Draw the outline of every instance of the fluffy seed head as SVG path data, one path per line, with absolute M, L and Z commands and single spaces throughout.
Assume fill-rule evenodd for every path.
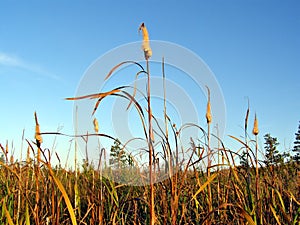
M 152 52 L 149 41 L 149 35 L 146 27 L 144 23 L 142 23 L 139 28 L 139 31 L 142 31 L 143 37 L 143 41 L 142 48 L 144 52 L 145 58 L 147 60 L 152 56 Z

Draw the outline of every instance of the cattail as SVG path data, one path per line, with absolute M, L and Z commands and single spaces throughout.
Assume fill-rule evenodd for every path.
M 207 104 L 206 117 L 207 123 L 210 124 L 212 120 L 211 110 L 210 97 L 210 91 L 208 87 L 207 86 L 208 94 L 208 100 Z
M 30 148 L 28 145 L 27 149 L 27 153 L 26 160 L 27 165 L 29 165 L 30 161 Z
M 8 153 L 8 141 L 6 141 L 5 155 L 9 154 Z
M 244 128 L 245 126 L 245 132 L 247 132 L 248 122 L 248 120 L 250 112 L 249 99 L 248 100 L 248 106 L 245 119 L 245 123 Z
M 254 124 L 253 131 L 252 131 L 254 135 L 258 135 L 259 131 L 258 126 L 258 122 L 256 114 L 255 115 Z
M 143 41 L 142 48 L 144 52 L 145 58 L 147 61 L 152 55 L 152 51 L 150 47 L 149 39 L 149 35 L 146 27 L 144 23 L 142 23 L 139 28 L 139 31 L 142 30 L 143 37 Z
M 95 117 L 93 121 L 94 128 L 94 130 L 97 134 L 99 130 L 98 121 Z
M 211 110 L 210 100 L 207 104 L 206 119 L 208 124 L 211 123 L 212 119 Z
M 40 145 L 43 141 L 41 136 L 40 133 L 40 129 L 38 121 L 36 112 L 34 113 L 36 125 L 35 128 L 35 137 L 37 144 L 38 147 L 40 147 Z

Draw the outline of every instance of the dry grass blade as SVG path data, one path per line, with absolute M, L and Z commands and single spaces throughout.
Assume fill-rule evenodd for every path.
M 130 104 L 133 102 L 135 106 L 136 106 L 138 110 L 144 118 L 144 114 L 141 106 L 135 99 L 134 96 L 130 95 L 128 92 L 124 91 L 121 92 L 125 94 L 125 96 L 122 96 L 128 99 L 129 101 L 130 99 Z M 127 110 L 129 107 L 128 105 Z
M 256 224 L 252 218 L 243 208 L 239 207 L 238 208 L 241 212 L 241 213 L 248 223 L 250 225 L 256 225 Z
M 144 116 L 144 114 L 142 108 L 138 102 L 136 101 L 134 97 L 127 92 L 122 90 L 121 91 L 122 94 L 116 93 L 111 93 L 110 96 L 115 96 L 124 98 L 128 100 L 129 100 L 130 104 L 133 102 L 136 107 L 140 113 Z M 97 100 L 97 101 L 93 110 L 92 116 L 93 115 L 94 115 L 96 111 L 97 110 L 99 105 L 104 98 L 110 95 L 106 95 L 101 97 Z M 127 108 L 128 109 L 130 105 L 129 104 Z M 122 95 L 123 94 L 125 95 Z
M 105 78 L 106 81 L 110 76 L 111 76 L 113 72 L 121 66 L 125 64 L 134 64 L 140 67 L 142 71 L 146 72 L 141 64 L 138 63 L 134 61 L 126 61 L 122 62 L 113 67 L 109 72 Z
M 88 99 L 86 98 L 92 99 L 99 98 L 95 105 L 92 115 L 95 113 L 100 103 L 105 97 L 113 95 L 117 95 L 115 94 L 121 91 L 121 89 L 122 89 L 126 87 L 127 86 L 123 86 L 119 87 L 107 92 L 93 94 L 76 97 L 66 98 L 64 99 L 69 100 L 77 100 Z
M 109 135 L 102 133 L 89 134 L 79 135 L 71 135 L 65 134 L 58 132 L 44 132 L 40 134 L 45 135 L 59 135 L 68 137 L 72 137 L 73 138 L 78 137 L 85 138 L 91 136 L 96 136 L 105 137 L 111 139 L 115 141 L 117 139 Z M 33 149 L 29 141 L 27 140 L 26 139 L 27 143 L 31 146 L 32 152 L 33 150 Z
M 60 181 L 55 175 L 50 165 L 46 163 L 44 163 L 48 168 L 51 176 L 58 188 L 62 194 L 64 199 L 67 206 L 68 211 L 70 215 L 72 223 L 72 225 L 77 225 L 75 213 L 67 193 L 64 187 Z
M 7 165 L 3 162 L 0 160 L 0 168 L 3 167 L 9 171 L 14 175 L 15 175 L 18 180 L 22 180 L 20 178 L 20 176 L 14 168 Z
M 246 147 L 248 147 L 248 145 L 244 142 L 238 138 L 231 135 L 227 135 L 230 137 L 239 142 Z
M 134 85 L 134 90 L 132 96 L 133 100 L 135 97 L 137 89 L 136 86 L 138 76 L 142 73 L 146 73 L 146 71 L 139 71 L 136 75 Z M 131 100 L 127 108 L 128 110 L 131 104 L 132 104 L 132 100 Z
M 300 202 L 298 198 L 298 201 L 295 196 L 294 196 L 292 192 L 289 191 L 288 193 L 289 195 L 295 203 L 299 206 L 300 206 Z
M 277 215 L 275 210 L 270 204 L 270 208 L 276 221 L 278 225 L 282 225 L 281 224 L 279 220 L 278 215 Z
M 214 174 L 210 176 L 204 184 L 200 186 L 200 187 L 197 191 L 192 197 L 191 201 L 194 200 L 197 202 L 199 201 L 196 199 L 197 195 L 205 189 L 207 185 L 211 183 L 217 176 L 219 174 L 215 173 Z
M 280 202 L 280 206 L 281 206 L 283 212 L 286 212 L 286 210 L 284 202 L 280 193 L 277 189 L 275 189 L 275 193 L 276 193 Z
M 99 98 L 103 98 L 107 96 L 111 95 L 115 93 L 120 92 L 120 88 L 123 88 L 122 87 L 106 92 L 87 95 L 76 97 L 65 98 L 65 100 L 79 100 L 88 98 L 91 99 Z

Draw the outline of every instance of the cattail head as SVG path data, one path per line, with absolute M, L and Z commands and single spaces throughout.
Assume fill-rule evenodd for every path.
M 244 128 L 245 126 L 245 131 L 247 131 L 248 123 L 248 118 L 250 113 L 250 109 L 249 98 L 248 101 L 248 106 L 245 119 L 245 123 Z
M 31 151 L 30 146 L 27 147 L 27 151 L 26 162 L 28 166 L 30 162 L 30 149 Z
M 93 121 L 94 128 L 94 130 L 97 134 L 99 130 L 98 121 L 95 117 Z
M 40 133 L 40 129 L 38 121 L 36 112 L 34 113 L 36 125 L 35 128 L 35 137 L 38 147 L 40 147 L 40 144 L 43 142 L 42 137 Z
M 142 48 L 144 52 L 145 58 L 147 60 L 152 56 L 152 52 L 149 41 L 149 35 L 146 27 L 144 23 L 142 23 L 139 28 L 139 31 L 142 31 L 143 37 L 143 41 Z
M 208 94 L 208 100 L 207 104 L 206 117 L 207 122 L 209 125 L 212 121 L 211 107 L 210 100 L 210 91 L 208 87 L 207 86 Z
M 258 126 L 258 122 L 256 114 L 255 115 L 254 124 L 253 131 L 252 131 L 254 135 L 258 135 L 259 131 Z
M 206 119 L 208 124 L 211 123 L 212 119 L 211 111 L 211 107 L 210 100 L 207 104 Z
M 6 141 L 5 153 L 7 156 L 8 152 L 8 141 Z

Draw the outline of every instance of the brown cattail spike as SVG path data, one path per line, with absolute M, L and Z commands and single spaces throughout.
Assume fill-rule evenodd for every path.
M 206 87 L 208 91 L 208 100 L 207 104 L 206 119 L 208 124 L 212 122 L 211 108 L 210 99 L 210 91 L 208 87 L 206 85 Z
M 143 41 L 142 48 L 144 52 L 145 58 L 147 60 L 152 56 L 152 52 L 149 42 L 149 35 L 146 27 L 144 23 L 142 23 L 139 28 L 139 31 L 143 30 L 142 31 L 143 37 Z
M 248 123 L 248 118 L 250 113 L 250 109 L 249 98 L 248 100 L 248 106 L 245 119 L 245 131 L 247 131 Z
M 6 156 L 8 153 L 8 141 L 6 141 L 6 145 L 5 152 Z
M 99 130 L 98 121 L 95 117 L 93 121 L 94 127 L 94 129 L 97 134 Z
M 254 124 L 253 131 L 252 131 L 254 135 L 258 135 L 259 131 L 258 126 L 258 122 L 256 114 L 255 115 Z
M 40 147 L 40 146 L 43 141 L 40 133 L 40 129 L 38 121 L 36 112 L 34 113 L 36 126 L 35 127 L 35 137 L 37 144 L 38 147 Z

